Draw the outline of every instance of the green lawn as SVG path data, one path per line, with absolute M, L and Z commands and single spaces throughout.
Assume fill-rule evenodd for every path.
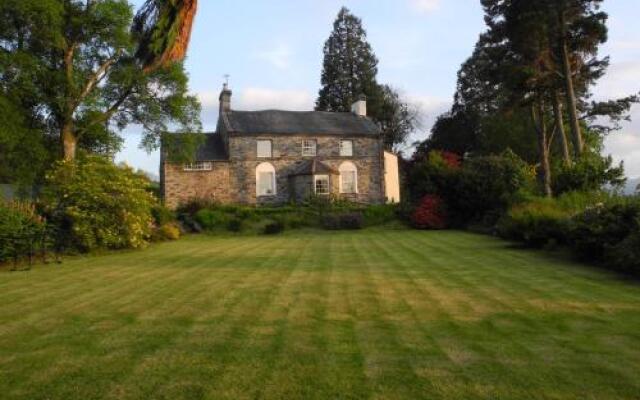
M 0 399 L 13 399 L 457 399 L 640 399 L 640 285 L 538 253 L 509 248 L 503 241 L 459 232 L 367 231 L 355 233 L 310 233 L 272 237 L 191 237 L 178 242 L 157 245 L 145 251 L 72 259 L 59 266 L 42 266 L 25 273 L 0 272 Z

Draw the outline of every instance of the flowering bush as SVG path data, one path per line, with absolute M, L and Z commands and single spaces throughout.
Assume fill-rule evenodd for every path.
M 171 222 L 166 224 L 165 224 L 156 229 L 153 233 L 152 240 L 157 242 L 166 241 L 174 241 L 180 239 L 181 235 L 181 231 L 180 228 L 176 222 Z
M 451 152 L 445 151 L 441 151 L 437 153 L 442 159 L 447 166 L 448 167 L 452 169 L 458 169 L 462 167 L 462 159 L 458 154 Z
M 445 229 L 447 225 L 446 213 L 444 204 L 441 198 L 435 195 L 426 195 L 421 201 L 413 213 L 411 218 L 413 226 L 419 229 Z
M 151 211 L 157 202 L 153 195 L 147 190 L 149 183 L 145 177 L 134 172 L 131 168 L 117 166 L 105 157 L 87 156 L 74 161 L 60 161 L 47 176 L 47 185 L 43 195 L 43 199 L 46 211 L 57 228 L 57 239 L 64 247 L 84 251 L 100 248 L 116 249 L 129 248 L 140 248 L 146 246 L 153 230 L 153 217 Z

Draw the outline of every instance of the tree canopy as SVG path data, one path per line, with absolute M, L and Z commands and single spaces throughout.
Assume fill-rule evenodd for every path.
M 31 128 L 38 129 L 47 137 L 57 138 L 61 144 L 61 154 L 68 159 L 73 159 L 79 146 L 89 150 L 105 149 L 112 152 L 119 143 L 119 133 L 130 124 L 141 125 L 146 137 L 145 143 L 151 147 L 157 146 L 161 135 L 171 127 L 177 126 L 179 131 L 196 132 L 200 130 L 199 117 L 199 105 L 195 97 L 188 94 L 187 77 L 180 61 L 183 54 L 175 48 L 185 49 L 185 29 L 190 31 L 195 2 L 185 5 L 182 1 L 168 0 L 146 4 L 144 10 L 158 9 L 152 13 L 158 17 L 151 20 L 140 16 L 134 21 L 133 8 L 127 0 L 41 0 L 37 1 L 7 0 L 0 3 L 0 16 L 4 22 L 0 30 L 0 94 L 11 99 L 19 99 L 17 106 L 24 110 L 25 124 Z M 187 8 L 177 16 L 165 17 L 167 7 L 175 12 Z M 171 39 L 159 40 L 164 33 Z
M 639 101 L 636 95 L 602 102 L 591 100 L 591 88 L 606 72 L 609 62 L 608 57 L 600 57 L 599 48 L 607 39 L 607 15 L 599 9 L 603 0 L 543 0 L 537 1 L 495 0 L 482 0 L 488 29 L 480 37 L 472 56 L 463 64 L 458 75 L 458 84 L 453 106 L 450 112 L 440 117 L 433 129 L 431 137 L 421 145 L 418 155 L 428 153 L 430 149 L 440 149 L 475 154 L 496 154 L 511 148 L 521 157 L 531 162 L 537 162 L 542 185 L 546 194 L 551 194 L 553 186 L 552 170 L 562 168 L 558 173 L 566 173 L 567 168 L 580 168 L 584 164 L 606 166 L 591 169 L 601 171 L 609 182 L 618 182 L 614 175 L 622 175 L 622 169 L 614 167 L 605 159 L 600 162 L 592 162 L 593 154 L 600 154 L 604 135 L 620 128 L 620 121 L 629 119 L 630 106 Z

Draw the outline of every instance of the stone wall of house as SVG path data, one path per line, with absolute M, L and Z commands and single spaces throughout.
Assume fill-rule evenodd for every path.
M 315 157 L 302 157 L 302 143 L 304 139 L 315 139 L 317 143 L 317 159 L 336 170 L 347 160 L 355 164 L 358 170 L 358 195 L 347 195 L 351 200 L 366 203 L 381 203 L 385 201 L 384 186 L 384 168 L 382 156 L 382 142 L 377 138 L 360 136 L 352 137 L 333 136 L 317 137 L 304 135 L 294 136 L 264 136 L 230 136 L 229 141 L 230 167 L 230 183 L 233 190 L 234 202 L 249 204 L 261 204 L 286 203 L 296 198 L 289 177 L 304 161 Z M 276 171 L 277 191 L 275 196 L 256 198 L 256 167 L 263 162 L 267 162 L 273 165 Z M 272 141 L 272 158 L 257 158 L 257 147 L 256 140 L 265 139 Z M 350 157 L 340 157 L 340 141 L 345 139 L 354 140 L 354 155 Z M 337 177 L 331 181 L 333 189 L 337 193 Z
M 317 139 L 317 159 L 336 170 L 346 161 L 351 161 L 358 168 L 358 194 L 343 195 L 351 201 L 366 203 L 381 203 L 385 201 L 383 152 L 381 141 L 377 138 L 359 136 L 354 137 L 266 136 L 230 136 L 229 141 L 230 160 L 213 162 L 213 169 L 209 171 L 184 171 L 182 165 L 164 163 L 163 185 L 165 204 L 172 209 L 192 199 L 203 199 L 225 203 L 254 204 L 281 204 L 300 199 L 302 193 L 296 193 L 294 182 L 301 182 L 305 179 L 290 178 L 291 173 L 307 160 L 315 157 L 302 157 L 302 139 Z M 256 169 L 263 161 L 273 165 L 276 171 L 276 195 L 257 198 L 256 193 Z M 257 139 L 272 139 L 273 158 L 257 158 Z M 350 157 L 340 157 L 340 141 L 345 139 L 354 140 L 354 155 Z M 338 194 L 339 190 L 338 176 L 331 176 L 332 193 Z
M 164 198 L 166 206 L 170 208 L 175 208 L 180 205 L 194 199 L 202 199 L 224 203 L 233 203 L 234 199 L 231 193 L 233 188 L 230 185 L 230 163 L 225 161 L 212 162 L 212 170 L 208 171 L 184 171 L 183 165 L 166 163 L 164 165 Z

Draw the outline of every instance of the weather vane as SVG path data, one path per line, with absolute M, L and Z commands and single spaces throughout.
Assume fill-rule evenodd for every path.
M 224 74 L 226 75 L 223 75 L 225 81 L 224 83 L 224 87 L 227 88 L 228 88 L 229 84 L 229 80 L 230 76 L 229 74 Z

